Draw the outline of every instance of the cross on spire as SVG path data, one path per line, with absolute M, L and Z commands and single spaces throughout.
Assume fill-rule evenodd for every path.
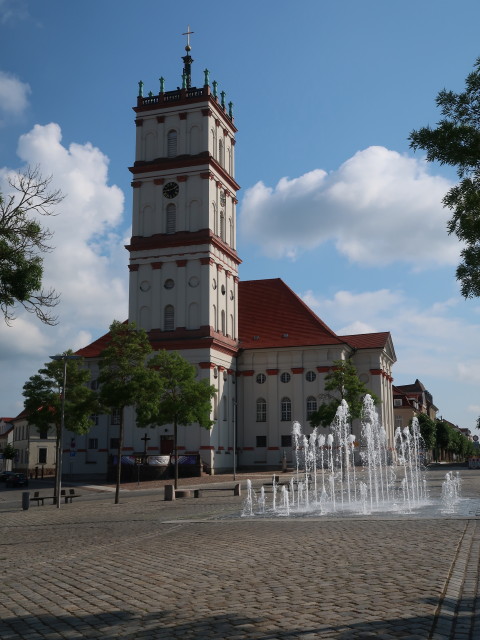
M 187 30 L 188 31 L 182 34 L 187 36 L 187 44 L 185 48 L 187 52 L 191 50 L 190 41 L 190 35 L 194 33 L 195 32 L 190 31 L 190 25 L 188 25 Z
M 191 48 L 190 43 L 190 35 L 194 33 L 190 29 L 190 25 L 188 25 L 187 31 L 181 35 L 187 35 L 187 43 L 185 47 L 186 55 L 182 58 L 184 62 L 184 67 L 182 75 L 182 88 L 190 89 L 191 85 L 191 65 L 193 61 L 192 57 L 190 55 Z

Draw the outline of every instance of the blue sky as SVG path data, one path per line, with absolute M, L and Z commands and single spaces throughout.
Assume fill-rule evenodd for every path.
M 130 234 L 131 177 L 127 167 L 134 163 L 134 111 L 139 79 L 145 83 L 145 91 L 158 92 L 160 75 L 165 77 L 167 91 L 179 85 L 187 24 L 192 29 L 193 84 L 202 85 L 204 68 L 233 102 L 237 128 L 236 165 L 239 185 L 239 243 L 242 280 L 281 277 L 339 334 L 391 330 L 397 356 L 394 374 L 396 384 L 408 384 L 419 378 L 432 393 L 440 414 L 461 426 L 473 428 L 480 411 L 480 300 L 462 300 L 454 274 L 460 246 L 445 230 L 448 213 L 441 208 L 441 197 L 456 178 L 452 169 L 425 165 L 421 153 L 413 154 L 407 145 L 410 130 L 439 120 L 434 97 L 443 86 L 460 92 L 479 52 L 480 5 L 474 0 L 445 1 L 315 0 L 226 3 L 212 0 L 207 4 L 186 0 L 180 4 L 146 0 L 134 4 L 123 0 L 44 1 L 0 0 L 0 185 L 11 170 L 36 163 L 66 195 L 58 216 L 49 220 L 56 250 L 46 258 L 46 281 L 62 293 L 59 326 L 49 329 L 21 311 L 12 327 L 0 326 L 1 377 L 0 415 L 15 416 L 22 408 L 21 386 L 53 354 L 69 347 L 78 348 L 105 332 L 112 320 L 127 317 L 127 252 L 122 248 Z

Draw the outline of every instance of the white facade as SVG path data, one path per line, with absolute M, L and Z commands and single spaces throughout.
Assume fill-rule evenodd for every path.
M 197 368 L 199 378 L 205 378 L 218 389 L 212 407 L 213 427 L 210 432 L 196 425 L 179 428 L 179 450 L 188 453 L 200 453 L 205 466 L 212 473 L 232 469 L 235 439 L 237 444 L 237 465 L 278 467 L 283 449 L 291 459 L 290 437 L 292 422 L 297 419 L 308 433 L 308 411 L 321 403 L 325 377 L 335 360 L 352 358 L 363 382 L 383 400 L 379 410 L 389 438 L 393 439 L 392 379 L 391 370 L 396 358 L 390 338 L 368 340 L 353 336 L 337 337 L 297 298 L 293 305 L 312 328 L 305 344 L 291 343 L 284 339 L 289 334 L 278 331 L 278 340 L 263 348 L 242 332 L 250 331 L 239 320 L 255 313 L 255 308 L 247 308 L 238 279 L 239 258 L 236 251 L 236 193 L 239 187 L 234 179 L 235 128 L 230 106 L 224 104 L 207 83 L 201 88 L 191 88 L 188 81 L 184 89 L 137 99 L 135 164 L 130 168 L 133 178 L 132 238 L 127 248 L 130 253 L 129 320 L 148 331 L 153 349 L 176 350 Z M 105 473 L 109 456 L 115 455 L 118 428 L 111 416 L 97 416 L 97 425 L 86 436 L 75 436 L 76 454 L 65 459 L 65 471 L 75 474 Z M 133 408 L 126 415 L 124 455 L 166 454 L 174 430 L 171 424 L 148 430 L 148 444 L 142 440 L 145 431 L 136 428 Z M 101 340 L 78 352 L 86 357 L 94 385 L 97 375 Z M 271 303 L 260 320 L 274 324 L 283 310 Z M 287 330 L 293 332 L 296 323 L 295 310 Z M 327 344 L 322 344 L 321 333 L 327 335 Z M 185 62 L 184 77 L 191 73 Z

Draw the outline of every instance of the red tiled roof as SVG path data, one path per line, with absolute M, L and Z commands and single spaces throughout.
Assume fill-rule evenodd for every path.
M 359 349 L 374 348 L 384 348 L 390 336 L 389 332 L 343 336 L 337 336 L 280 278 L 260 280 L 240 281 L 238 306 L 239 314 L 239 348 L 244 349 L 253 349 L 343 344 Z M 76 354 L 85 357 L 98 357 L 110 342 L 110 334 L 107 333 L 84 348 L 78 350 Z
M 263 280 L 241 281 L 239 285 L 239 328 L 240 348 L 247 349 L 333 344 L 341 344 L 345 341 L 339 337 L 279 278 Z
M 78 355 L 86 358 L 91 357 L 95 357 L 99 356 L 102 351 L 109 345 L 110 341 L 110 333 L 108 332 L 101 337 L 96 340 L 85 347 L 75 352 L 77 356 Z
M 386 345 L 390 336 L 390 332 L 378 332 L 380 333 L 358 334 L 344 336 L 340 336 L 341 339 L 357 349 L 380 348 L 384 348 Z

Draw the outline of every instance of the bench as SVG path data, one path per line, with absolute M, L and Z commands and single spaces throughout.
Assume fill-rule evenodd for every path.
M 33 495 L 34 496 L 29 499 L 33 502 L 34 501 L 38 502 L 37 503 L 37 505 L 39 505 L 41 501 L 42 507 L 44 504 L 45 496 L 40 496 L 40 492 L 39 491 L 35 491 Z
M 64 498 L 65 504 L 73 502 L 73 498 L 81 497 L 81 494 L 76 494 L 74 489 L 69 489 L 68 495 L 66 490 L 62 489 L 60 498 Z M 31 499 L 33 501 L 37 501 L 37 505 L 41 502 L 44 506 L 44 500 L 52 500 L 52 504 L 56 504 L 56 495 L 40 496 L 40 492 L 36 491 Z
M 213 487 L 201 489 L 194 489 L 194 498 L 200 498 L 203 492 L 214 491 L 233 491 L 233 496 L 241 496 L 241 487 L 240 482 L 233 487 L 223 488 Z

